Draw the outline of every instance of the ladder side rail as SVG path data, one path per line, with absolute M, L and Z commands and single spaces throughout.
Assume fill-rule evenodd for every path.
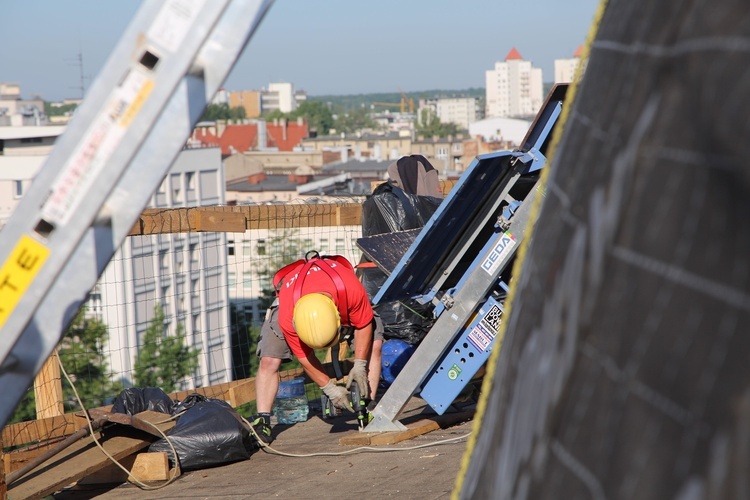
M 406 428 L 395 419 L 432 371 L 453 339 L 462 332 L 472 314 L 485 299 L 496 284 L 500 275 L 514 256 L 527 231 L 530 227 L 531 211 L 535 198 L 540 195 L 538 185 L 528 195 L 513 217 L 509 232 L 515 237 L 515 244 L 509 252 L 505 253 L 495 266 L 489 271 L 480 266 L 472 270 L 463 287 L 456 293 L 453 307 L 445 312 L 439 317 L 372 412 L 373 419 L 364 431 L 370 432 L 381 432 L 401 430 Z M 504 233 L 500 233 L 494 241 L 504 237 Z M 488 259 L 491 253 L 487 253 L 483 260 Z
M 36 201 L 43 197 L 41 208 L 42 217 L 38 217 L 39 206 L 34 206 L 28 211 L 16 210 L 10 220 L 11 232 L 2 236 L 14 247 L 24 244 L 40 256 L 46 254 L 46 261 L 41 260 L 24 294 L 5 320 L 0 341 L 0 360 L 4 360 L 10 348 L 17 340 L 87 230 L 91 226 L 115 183 L 119 179 L 165 105 L 192 64 L 195 56 L 224 7 L 225 2 L 203 2 L 189 27 L 190 36 L 185 36 L 176 52 L 168 53 L 166 47 L 144 36 L 137 39 L 128 59 L 110 74 L 103 76 L 112 86 L 104 100 L 90 105 L 101 108 L 91 122 L 70 130 L 70 135 L 78 139 L 67 158 L 57 157 L 43 169 L 55 171 L 50 191 L 42 182 L 32 184 Z M 151 74 L 137 58 L 147 50 L 158 52 L 160 57 Z M 155 25 L 165 11 L 159 10 L 154 21 Z M 132 24 L 128 31 L 140 31 L 139 26 Z M 165 10 L 173 5 L 174 0 L 163 5 Z M 33 239 L 21 240 L 29 234 Z
M 128 233 L 181 149 L 208 101 L 219 88 L 274 0 L 233 1 L 196 58 L 199 70 L 184 77 L 148 136 L 102 208 L 94 225 L 90 227 L 39 307 L 45 316 L 36 315 L 14 347 L 10 357 L 14 362 L 14 370 L 0 370 L 0 383 L 10 390 L 0 403 L 0 421 L 5 422 L 30 382 L 58 341 L 66 325 L 70 323 L 96 281 Z M 147 185 L 150 189 L 139 189 Z

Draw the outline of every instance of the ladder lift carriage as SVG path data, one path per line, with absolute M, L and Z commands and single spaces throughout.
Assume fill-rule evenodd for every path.
M 496 342 L 504 310 L 503 303 L 511 276 L 511 264 L 519 246 L 531 224 L 531 208 L 535 199 L 540 196 L 539 175 L 546 162 L 545 155 L 569 85 L 559 84 L 551 90 L 519 149 L 482 155 L 475 159 L 425 226 L 411 232 L 416 235 L 394 269 L 379 265 L 389 276 L 373 300 L 374 304 L 410 298 L 425 304 L 432 304 L 435 322 L 372 412 L 373 419 L 366 428 L 366 433 L 405 430 L 397 417 L 411 397 L 417 393 L 439 414 L 444 413 L 488 358 Z M 385 244 L 386 234 L 358 239 L 357 243 L 370 260 L 377 263 L 387 262 L 394 246 Z

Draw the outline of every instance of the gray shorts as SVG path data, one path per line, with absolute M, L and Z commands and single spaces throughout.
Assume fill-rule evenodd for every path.
M 276 302 L 267 311 L 265 320 L 261 328 L 260 337 L 256 351 L 256 354 L 260 357 L 267 357 L 280 359 L 283 361 L 291 361 L 293 357 L 292 353 L 284 337 L 278 321 L 278 307 Z M 384 340 L 384 330 L 381 318 L 376 314 L 374 318 L 374 340 Z M 344 329 L 352 327 L 342 327 L 342 334 Z

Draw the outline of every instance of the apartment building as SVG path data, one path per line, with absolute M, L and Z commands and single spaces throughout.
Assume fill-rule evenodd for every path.
M 22 99 L 21 94 L 20 85 L 16 83 L 0 82 L 0 126 L 11 126 L 15 127 L 24 126 L 39 126 L 46 125 L 48 121 L 44 111 L 44 101 L 39 96 L 32 99 Z
M 556 59 L 554 62 L 554 83 L 572 83 L 575 79 L 577 69 L 580 63 L 580 59 L 583 49 L 580 45 L 574 53 L 572 58 L 564 59 Z
M 109 263 L 87 302 L 89 312 L 102 319 L 109 329 L 109 340 L 105 350 L 108 354 L 110 370 L 127 385 L 132 382 L 132 370 L 144 335 L 153 317 L 154 306 L 159 304 L 165 313 L 165 329 L 170 334 L 175 334 L 180 323 L 188 344 L 200 350 L 197 373 L 183 382 L 182 387 L 187 389 L 231 381 L 231 355 L 226 263 L 226 237 L 225 233 L 203 232 L 128 237 Z M 224 180 L 220 150 L 216 148 L 182 150 L 164 180 L 151 198 L 149 208 L 168 208 L 217 205 L 225 202 Z
M 479 104 L 479 99 L 472 97 L 442 97 L 430 99 L 420 99 L 417 116 L 420 121 L 424 110 L 428 110 L 433 113 L 439 119 L 441 123 L 453 123 L 459 126 L 463 130 L 467 130 L 470 124 L 480 119 L 483 114 Z
M 504 61 L 495 63 L 494 69 L 486 71 L 486 117 L 514 117 L 519 118 L 534 117 L 543 104 L 543 90 L 542 69 L 533 67 L 531 61 L 525 61 L 516 48 L 511 48 Z
M 41 168 L 50 152 L 57 137 L 63 133 L 65 127 L 59 126 L 0 126 L 0 228 L 4 225 L 22 197 L 28 189 L 37 173 Z

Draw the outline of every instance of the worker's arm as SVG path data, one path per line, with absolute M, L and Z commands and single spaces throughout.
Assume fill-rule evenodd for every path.
M 368 325 L 361 329 L 356 329 L 354 333 L 354 343 L 355 351 L 354 355 L 355 359 L 367 360 L 369 359 L 373 341 L 373 322 L 369 322 Z
M 312 350 L 304 357 L 297 357 L 300 363 L 307 374 L 318 386 L 323 387 L 329 382 L 330 378 L 323 368 L 322 364 L 315 355 Z
M 365 328 L 355 330 L 354 335 L 355 358 L 353 367 L 348 374 L 346 388 L 351 389 L 352 382 L 356 382 L 366 400 L 369 398 L 369 393 L 368 370 L 367 363 L 371 354 L 373 339 L 373 322 L 370 322 Z

